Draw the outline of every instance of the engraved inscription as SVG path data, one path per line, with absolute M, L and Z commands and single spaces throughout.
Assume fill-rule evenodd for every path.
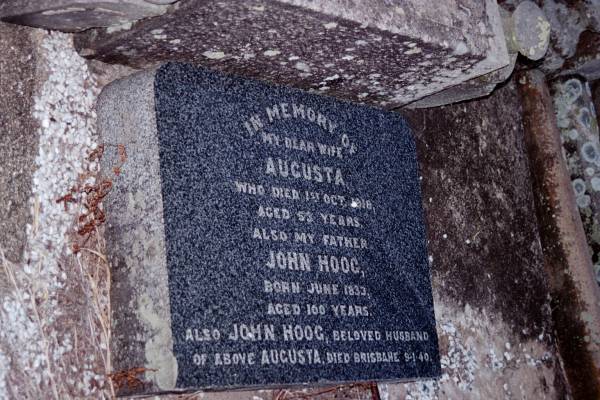
M 428 342 L 432 333 L 400 325 L 381 326 L 372 324 L 373 319 L 385 320 L 385 316 L 375 314 L 377 310 L 365 279 L 377 273 L 377 266 L 366 263 L 368 252 L 387 237 L 372 237 L 370 222 L 380 208 L 373 193 L 356 192 L 352 176 L 358 171 L 346 170 L 346 162 L 360 154 L 361 145 L 354 140 L 351 134 L 340 130 L 336 121 L 325 112 L 301 104 L 278 103 L 267 107 L 260 113 L 249 115 L 242 125 L 247 136 L 265 151 L 266 157 L 260 158 L 253 181 L 235 176 L 228 182 L 234 195 L 252 204 L 254 218 L 246 222 L 248 239 L 260 245 L 262 260 L 256 266 L 265 273 L 254 289 L 265 300 L 261 313 L 267 317 L 278 317 L 277 323 L 259 323 L 251 320 L 234 323 L 226 327 L 188 327 L 184 340 L 199 342 L 255 342 L 260 350 L 249 352 L 219 352 L 193 354 L 194 364 L 200 367 L 207 365 L 226 367 L 240 365 L 283 365 L 429 363 L 433 357 L 426 352 L 413 350 L 409 343 Z M 303 137 L 297 132 L 276 132 L 277 122 L 284 120 L 297 120 L 311 123 L 318 133 L 317 137 Z M 401 343 L 400 351 L 389 351 L 384 343 Z M 321 342 L 326 350 L 304 346 Z M 315 322 L 311 324 L 296 324 L 295 319 Z M 358 343 L 363 351 L 351 351 Z M 328 318 L 329 324 L 321 325 L 322 318 Z M 285 348 L 286 343 L 293 343 L 293 347 Z M 309 158 L 300 160 L 298 154 Z

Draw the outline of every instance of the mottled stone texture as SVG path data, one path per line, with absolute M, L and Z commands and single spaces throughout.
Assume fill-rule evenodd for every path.
M 203 2 L 192 0 L 183 0 L 170 12 L 160 17 L 137 22 L 131 29 L 110 33 L 105 30 L 95 30 L 78 35 L 77 45 L 82 55 L 111 63 L 121 63 L 136 67 L 145 67 L 167 60 L 189 61 L 214 69 L 314 91 L 356 101 L 374 104 L 387 108 L 398 107 L 446 88 L 506 66 L 509 62 L 497 4 L 491 0 L 483 2 L 471 0 L 441 1 L 432 7 L 416 0 L 389 1 L 310 1 L 292 0 Z
M 539 68 L 548 74 L 570 74 L 575 73 L 596 79 L 600 76 L 600 63 L 598 55 L 598 36 L 600 32 L 600 2 L 596 0 L 539 0 L 535 2 L 541 6 L 550 23 L 550 46 Z M 508 8 L 519 2 L 514 0 L 501 0 Z
M 574 55 L 580 34 L 588 28 L 588 19 L 581 8 L 583 1 L 545 0 L 538 1 L 550 23 L 551 27 L 551 32 L 550 45 L 540 68 L 548 73 L 553 73 L 562 68 L 566 60 Z M 518 3 L 518 1 L 510 0 L 506 0 L 505 3 Z
M 534 338 L 551 327 L 547 306 L 548 285 L 544 275 L 542 254 L 536 222 L 528 163 L 524 148 L 520 104 L 512 83 L 488 99 L 428 110 L 405 111 L 415 132 L 423 177 L 423 194 L 428 228 L 429 250 L 433 257 L 432 271 L 435 291 L 463 304 L 484 308 L 500 316 L 522 339 Z
M 515 85 L 512 80 L 485 99 L 432 109 L 403 111 L 408 118 L 416 138 L 422 176 L 423 197 L 427 226 L 434 295 L 442 361 L 442 379 L 430 385 L 380 385 L 381 398 L 450 399 L 498 399 L 513 398 L 564 399 L 568 392 L 562 372 L 553 332 L 549 286 L 544 267 L 544 260 L 535 212 L 534 199 L 521 115 L 521 104 Z M 531 356 L 544 359 L 541 363 L 531 363 Z M 533 356 L 532 347 L 537 349 L 537 356 Z
M 166 6 L 162 5 L 175 1 L 159 0 L 78 0 L 3 0 L 0 4 L 0 20 L 13 23 L 56 30 L 75 32 L 93 28 L 124 24 L 143 18 L 160 15 L 166 11 Z
M 544 260 L 536 221 L 529 165 L 525 151 L 520 104 L 514 84 L 510 83 L 485 100 L 428 110 L 405 111 L 416 137 L 422 177 L 423 198 L 432 266 L 434 296 L 439 303 L 438 322 L 462 329 L 462 336 L 450 335 L 438 325 L 442 357 L 453 355 L 453 367 L 443 366 L 441 379 L 435 393 L 440 398 L 470 398 L 503 399 L 507 396 L 530 398 L 563 399 L 568 393 L 557 356 L 549 297 L 550 291 L 544 268 Z M 202 394 L 199 398 L 290 399 L 304 396 L 295 391 L 283 392 L 249 392 Z M 430 393 L 421 397 L 434 396 L 420 383 L 414 386 L 396 385 L 379 385 L 383 397 L 403 398 L 408 392 L 418 399 L 418 393 Z M 499 368 L 489 354 L 494 345 L 498 345 L 497 355 L 504 365 Z M 118 113 L 131 112 L 139 108 L 124 103 L 114 111 Z M 317 389 L 316 393 L 325 392 L 322 398 L 335 398 L 341 391 Z M 465 354 L 456 359 L 456 346 L 463 346 Z M 537 348 L 538 358 L 532 360 L 531 347 Z M 142 94 L 136 93 L 130 100 L 142 98 Z M 486 319 L 476 318 L 478 313 L 487 315 Z M 512 357 L 512 361 L 504 358 L 502 351 Z M 479 361 L 472 370 L 473 360 L 469 356 Z M 508 350 L 504 343 L 509 343 L 513 346 Z
M 36 83 L 40 81 L 37 74 L 43 72 L 36 70 L 37 55 L 32 29 L 0 23 L 0 97 L 0 248 L 9 260 L 15 262 L 21 261 L 26 239 L 26 224 L 31 222 L 29 199 L 31 194 L 34 160 L 37 154 L 38 144 L 37 123 L 32 116 Z M 0 287 L 5 281 L 2 268 L 0 268 Z

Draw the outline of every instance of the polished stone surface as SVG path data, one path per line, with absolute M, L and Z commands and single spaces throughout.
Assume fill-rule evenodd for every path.
M 396 380 L 439 375 L 437 345 L 415 147 L 409 128 L 400 115 L 297 91 L 215 73 L 182 64 L 167 64 L 157 71 L 155 81 L 156 110 L 174 352 L 178 365 L 177 387 L 230 387 L 374 380 Z

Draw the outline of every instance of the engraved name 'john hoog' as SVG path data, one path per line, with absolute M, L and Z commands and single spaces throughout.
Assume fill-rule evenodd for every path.
M 361 274 L 361 269 L 357 257 L 338 256 L 325 254 L 311 254 L 303 252 L 287 251 L 278 251 L 270 250 L 266 266 L 271 269 L 276 269 L 298 271 L 309 271 L 313 270 L 315 260 L 319 272 L 327 272 L 351 274 Z
M 188 328 L 185 335 L 185 341 L 201 342 L 226 340 L 235 341 L 273 341 L 277 340 L 290 341 L 322 341 L 326 340 L 326 336 L 323 327 L 319 325 L 284 324 L 277 326 L 270 324 L 248 324 L 241 323 L 234 324 L 225 332 L 215 328 L 208 329 Z

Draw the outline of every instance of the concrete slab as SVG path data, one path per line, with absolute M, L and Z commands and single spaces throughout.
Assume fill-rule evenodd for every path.
M 37 66 L 37 49 L 31 29 L 0 23 L 0 63 L 0 146 L 0 248 L 11 262 L 21 262 L 26 239 L 26 224 L 32 222 L 29 200 L 32 188 L 32 176 L 35 168 L 34 160 L 37 155 L 39 137 L 37 131 L 39 124 L 32 116 L 35 89 L 39 82 Z M 0 285 L 5 281 L 0 277 Z M 3 271 L 0 267 L 0 275 Z
M 401 385 L 379 385 L 382 398 L 449 399 L 493 399 L 518 398 L 563 399 L 568 393 L 553 333 L 553 324 L 549 297 L 550 291 L 544 268 L 544 260 L 538 229 L 521 116 L 521 104 L 514 82 L 508 82 L 485 99 L 430 109 L 402 111 L 408 117 L 415 135 L 421 167 L 424 205 L 426 215 L 435 304 L 442 359 L 442 378 L 438 381 Z
M 81 54 L 104 62 L 124 64 L 138 68 L 150 67 L 162 61 L 184 61 L 199 64 L 217 70 L 314 91 L 342 98 L 389 108 L 399 107 L 436 92 L 510 65 L 498 7 L 495 1 L 444 0 L 431 7 L 418 0 L 405 0 L 393 5 L 386 1 L 313 1 L 292 0 L 203 2 L 184 0 L 163 16 L 138 22 L 128 30 L 95 30 L 77 35 L 77 45 Z

